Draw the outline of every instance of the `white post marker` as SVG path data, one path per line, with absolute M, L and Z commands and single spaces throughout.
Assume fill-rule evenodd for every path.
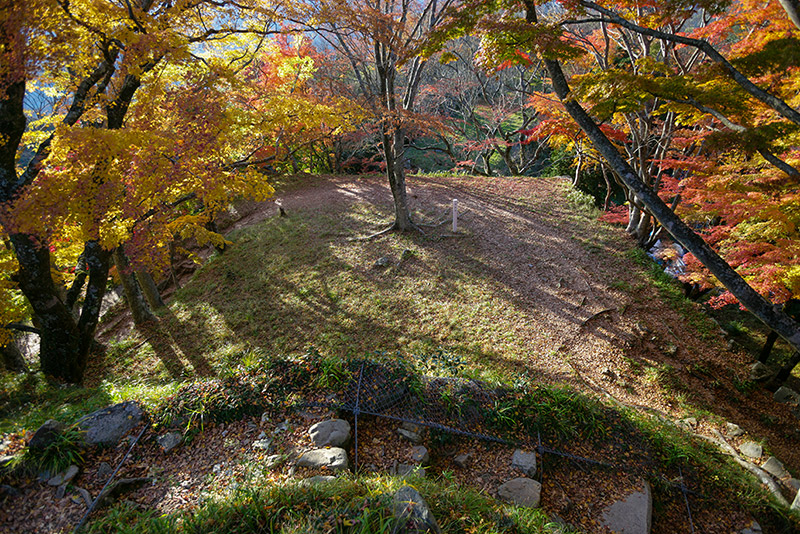
M 458 216 L 458 199 L 453 199 L 452 204 L 452 230 L 454 233 L 457 232 L 458 226 L 457 218 Z

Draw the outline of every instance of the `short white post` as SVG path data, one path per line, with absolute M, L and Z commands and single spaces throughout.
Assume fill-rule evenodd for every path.
M 458 224 L 457 220 L 458 214 L 458 200 L 453 198 L 452 205 L 452 231 L 455 233 L 458 229 Z

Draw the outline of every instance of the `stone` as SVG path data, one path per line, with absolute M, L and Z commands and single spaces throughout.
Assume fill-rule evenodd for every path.
M 758 382 L 765 381 L 772 377 L 774 373 L 773 369 L 764 364 L 760 362 L 756 362 L 751 365 L 751 372 L 749 378 L 752 381 L 756 381 Z
M 412 461 L 413 462 L 420 465 L 426 465 L 430 462 L 430 457 L 427 448 L 421 445 L 412 447 L 410 456 Z
M 83 499 L 87 507 L 87 508 L 91 506 L 92 502 L 92 498 L 87 490 L 83 488 L 78 487 L 76 488 L 75 488 L 78 493 Z
M 170 432 L 158 437 L 157 440 L 158 445 L 162 448 L 163 452 L 168 453 L 176 447 L 182 442 L 183 438 L 182 434 L 179 432 Z
M 773 397 L 776 402 L 783 403 L 800 404 L 800 395 L 793 390 L 785 386 L 781 386 L 774 394 Z
M 252 444 L 252 448 L 260 450 L 270 450 L 272 443 L 272 439 L 257 439 Z
M 405 421 L 401 424 L 400 428 L 404 429 L 408 431 L 413 432 L 417 434 L 422 434 L 423 427 L 417 424 Z
M 427 504 L 418 491 L 410 486 L 404 485 L 395 494 L 393 498 L 394 508 L 394 515 L 399 521 L 400 531 L 418 533 L 429 532 L 440 533 L 441 529 Z
M 382 269 L 387 267 L 391 265 L 391 260 L 388 256 L 384 256 L 379 258 L 373 263 L 373 269 Z
M 336 480 L 336 476 L 322 475 L 316 475 L 318 476 L 313 476 L 302 480 L 300 483 L 301 486 L 311 486 L 323 483 L 331 482 Z
M 265 465 L 267 468 L 271 468 L 276 466 L 280 464 L 282 460 L 282 459 L 281 455 L 274 454 L 276 455 L 271 455 L 267 457 L 265 461 Z
M 741 444 L 739 447 L 740 452 L 747 457 L 757 459 L 761 457 L 763 453 L 763 449 L 761 445 L 751 441 L 749 441 Z
M 66 494 L 66 484 L 62 484 L 60 485 L 59 485 L 56 491 L 55 498 L 56 500 L 60 500 L 64 498 Z
M 602 514 L 603 524 L 612 532 L 616 534 L 648 534 L 651 528 L 652 520 L 652 497 L 649 484 L 645 481 L 643 491 L 637 491 L 631 494 L 624 499 L 616 502 L 605 509 Z
M 760 525 L 756 521 L 752 521 L 751 525 L 740 531 L 740 534 L 762 534 L 762 529 Z
M 79 472 L 79 468 L 75 465 L 71 465 L 68 469 L 63 472 L 56 475 L 48 480 L 48 485 L 55 487 L 68 484 Z
M 799 480 L 795 478 L 791 478 L 786 481 L 786 485 L 796 491 L 800 491 L 800 480 Z
M 425 468 L 419 465 L 411 464 L 404 464 L 402 463 L 397 465 L 396 470 L 396 474 L 401 477 L 405 478 L 410 477 L 415 477 L 426 478 L 426 472 Z
M 466 468 L 469 462 L 472 457 L 472 453 L 466 453 L 455 456 L 453 460 L 456 465 L 462 468 Z
M 109 478 L 114 471 L 112 467 L 107 462 L 103 462 L 99 464 L 99 465 L 95 476 L 99 479 L 103 480 Z
M 334 447 L 325 449 L 316 449 L 308 451 L 302 454 L 297 462 L 297 467 L 322 468 L 326 468 L 335 471 L 345 470 L 349 468 L 349 464 L 347 455 L 344 449 Z
M 309 434 L 315 446 L 320 448 L 328 446 L 335 447 L 343 447 L 349 442 L 351 435 L 351 428 L 348 421 L 341 419 L 332 419 L 314 424 L 309 430 Z
M 791 510 L 793 510 L 800 511 L 800 489 L 796 494 L 794 499 L 791 505 Z
M 397 428 L 397 432 L 403 437 L 414 443 L 421 443 L 422 439 L 421 435 L 415 432 L 410 431 L 403 428 Z
M 526 507 L 533 508 L 539 507 L 541 494 L 541 484 L 534 480 L 524 477 L 519 477 L 506 482 L 498 487 L 497 494 L 499 498 L 507 502 Z
M 114 446 L 129 432 L 142 421 L 144 414 L 137 404 L 131 401 L 126 401 L 97 411 L 80 419 L 77 424 L 84 433 L 83 437 L 86 444 L 102 446 Z
M 33 435 L 28 443 L 29 449 L 41 451 L 45 449 L 57 440 L 61 435 L 66 427 L 67 426 L 58 421 L 50 419 L 40 426 Z
M 727 422 L 726 425 L 726 435 L 729 437 L 737 437 L 745 434 L 745 431 L 738 425 L 733 423 Z
M 776 458 L 771 456 L 767 460 L 761 467 L 766 471 L 779 479 L 789 477 L 789 473 L 781 462 Z
M 513 469 L 516 469 L 521 471 L 530 477 L 535 475 L 537 466 L 536 453 L 534 452 L 529 452 L 518 449 L 513 452 L 511 464 Z

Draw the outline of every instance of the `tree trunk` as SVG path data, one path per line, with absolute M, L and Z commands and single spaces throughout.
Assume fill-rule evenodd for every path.
M 11 372 L 20 373 L 29 371 L 24 358 L 21 352 L 13 339 L 4 346 L 0 347 L 0 353 L 2 356 L 2 362 L 5 369 Z
M 156 322 L 158 319 L 151 311 L 144 297 L 137 281 L 130 268 L 129 261 L 121 245 L 120 246 L 114 250 L 113 255 L 114 263 L 121 280 L 127 303 L 132 314 L 135 325 L 140 326 L 149 322 Z
M 401 231 L 408 231 L 416 228 L 411 219 L 408 205 L 405 181 L 404 165 L 405 161 L 403 154 L 403 131 L 398 127 L 391 136 L 384 136 L 385 140 L 384 142 L 389 141 L 389 150 L 384 149 L 387 160 L 387 173 L 394 202 L 395 212 L 395 216 L 394 229 Z M 391 166 L 389 163 L 389 158 L 391 158 Z
M 165 303 L 161 297 L 156 284 L 151 274 L 144 270 L 136 271 L 136 278 L 145 297 L 151 309 L 156 310 L 166 307 Z
M 676 215 L 658 196 L 654 191 L 641 181 L 636 173 L 619 153 L 613 144 L 576 100 L 569 98 L 569 87 L 558 60 L 543 59 L 550 76 L 554 90 L 570 115 L 589 137 L 595 147 L 604 157 L 609 165 L 626 185 L 672 237 L 691 253 L 752 313 L 783 338 L 796 350 L 800 351 L 800 325 L 777 307 L 775 307 L 757 292 L 697 234 Z M 531 4 L 533 10 L 530 22 L 535 22 L 535 6 Z M 527 15 L 531 17 L 530 8 Z
M 43 373 L 70 383 L 81 383 L 88 353 L 82 351 L 81 333 L 69 307 L 62 301 L 50 274 L 50 253 L 48 247 L 37 243 L 33 237 L 25 234 L 11 234 L 11 238 L 20 267 L 17 278 L 20 289 L 24 293 L 40 323 L 40 355 L 41 369 Z

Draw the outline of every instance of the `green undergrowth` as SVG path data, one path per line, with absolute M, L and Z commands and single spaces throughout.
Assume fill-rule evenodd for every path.
M 90 524 L 89 533 L 150 533 L 154 534 L 171 533 L 192 534 L 223 532 L 227 534 L 276 533 L 351 533 L 376 534 L 403 531 L 404 524 L 393 516 L 393 495 L 404 482 L 397 477 L 365 476 L 341 477 L 334 481 L 308 486 L 292 483 L 239 490 L 223 498 L 211 499 L 196 511 L 158 517 L 152 513 L 138 511 L 124 505 L 117 506 Z M 408 481 L 426 500 L 443 531 L 450 533 L 505 533 L 509 534 L 570 533 L 563 526 L 550 522 L 542 511 L 504 505 L 485 495 L 456 483 L 445 476 L 435 480 L 414 478 Z

